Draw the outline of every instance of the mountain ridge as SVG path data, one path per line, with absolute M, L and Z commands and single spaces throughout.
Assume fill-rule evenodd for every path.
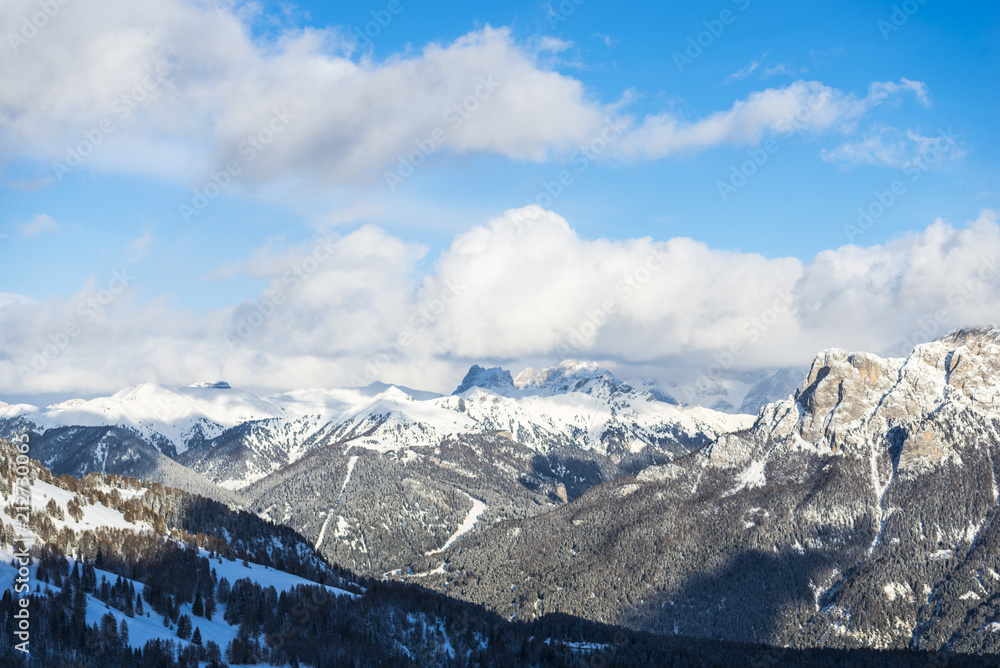
M 452 547 L 449 564 L 466 577 L 448 582 L 451 594 L 529 619 L 555 609 L 594 619 L 616 619 L 635 629 L 735 640 L 762 640 L 778 646 L 876 647 L 1000 654 L 1000 628 L 992 624 L 1000 610 L 1000 474 L 1000 328 L 959 330 L 917 347 L 903 359 L 832 349 L 819 353 L 799 388 L 786 399 L 764 406 L 750 427 L 722 435 L 693 454 L 588 488 L 580 498 L 551 512 L 493 526 Z M 518 583 L 515 593 L 494 586 L 507 581 Z M 423 580 L 428 587 L 442 587 L 438 576 Z

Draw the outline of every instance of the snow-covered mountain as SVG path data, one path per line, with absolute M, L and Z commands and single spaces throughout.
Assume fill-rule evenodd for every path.
M 543 657 L 538 665 L 559 666 L 604 663 L 610 655 L 630 665 L 647 665 L 678 652 L 698 656 L 702 666 L 727 666 L 736 660 L 763 663 L 769 648 L 740 646 L 722 647 L 682 638 L 643 636 L 625 643 L 622 628 L 567 618 L 554 623 L 518 624 L 418 586 L 356 578 L 341 565 L 331 567 L 301 535 L 258 516 L 144 481 L 118 476 L 55 477 L 34 461 L 15 466 L 16 452 L 11 443 L 0 441 L 0 479 L 13 483 L 0 485 L 0 584 L 7 590 L 0 606 L 3 617 L 25 621 L 0 625 L 0 651 L 8 664 L 36 668 L 81 664 L 128 668 L 239 665 L 263 666 L 524 665 L 524 657 Z M 464 493 L 454 494 L 471 507 L 439 548 L 425 550 L 427 558 L 438 558 L 481 524 L 486 505 Z M 444 564 L 432 573 L 417 573 L 407 566 L 386 574 L 414 578 L 452 574 Z M 343 516 L 336 525 L 324 521 L 330 537 L 345 533 Z
M 593 363 L 568 361 L 547 370 L 526 369 L 514 379 L 507 370 L 473 366 L 454 395 L 446 396 L 378 383 L 356 389 L 302 389 L 265 397 L 230 387 L 226 382 L 201 383 L 180 389 L 148 383 L 124 389 L 111 396 L 84 401 L 73 400 L 42 408 L 25 405 L 0 407 L 0 435 L 28 427 L 42 437 L 59 438 L 64 451 L 77 433 L 96 438 L 80 428 L 115 427 L 113 434 L 101 433 L 101 451 L 92 458 L 98 471 L 108 471 L 107 462 L 120 458 L 121 440 L 133 437 L 227 488 L 239 488 L 294 462 L 312 450 L 334 443 L 384 452 L 438 444 L 450 437 L 479 432 L 499 432 L 542 453 L 565 446 L 612 456 L 655 451 L 671 458 L 702 446 L 720 434 L 749 426 L 752 417 L 726 414 L 698 407 L 684 407 L 668 402 L 656 387 L 636 389 Z M 55 452 L 45 463 L 61 471 Z
M 110 396 L 89 400 L 73 399 L 41 409 L 23 404 L 0 407 L 0 419 L 18 417 L 29 420 L 39 429 L 76 426 L 119 426 L 129 428 L 167 454 L 180 454 L 194 444 L 216 437 L 227 429 L 248 421 L 294 416 L 289 404 L 232 388 L 225 382 L 197 383 L 183 388 L 146 383 L 126 388 Z
M 995 621 L 1000 582 L 1000 329 L 957 331 L 898 360 L 836 350 L 822 351 L 792 393 L 747 417 L 673 403 L 654 383 L 626 383 L 594 364 L 573 362 L 517 374 L 474 366 L 449 397 L 380 385 L 339 390 L 305 389 L 267 397 L 247 396 L 220 383 L 188 388 L 133 388 L 105 399 L 47 407 L 6 407 L 0 435 L 30 428 L 32 456 L 69 469 L 111 471 L 143 465 L 158 475 L 167 469 L 220 483 L 250 514 L 291 527 L 325 558 L 363 575 L 408 583 L 482 607 L 499 618 L 530 624 L 557 616 L 618 624 L 662 638 L 690 636 L 787 648 L 874 648 L 899 650 L 901 665 L 913 665 L 908 650 L 967 652 L 972 659 L 1000 653 L 1000 630 Z M 172 459 L 153 446 L 141 430 L 164 404 L 192 425 L 218 424 L 214 437 L 170 431 L 184 449 Z M 84 417 L 110 405 L 121 424 L 68 425 L 50 416 L 72 415 L 86 405 Z M 762 397 L 790 380 L 777 372 L 756 380 Z M 118 500 L 112 504 L 128 522 L 144 521 L 137 510 Z M 57 498 L 52 517 L 71 510 Z M 87 477 L 90 487 L 115 477 Z M 216 508 L 200 500 L 193 508 Z M 34 428 L 32 418 L 51 426 Z
M 375 397 L 371 403 L 345 414 L 323 439 L 328 442 L 337 441 L 383 451 L 414 446 L 435 445 L 451 435 L 475 432 L 500 432 L 543 453 L 557 446 L 572 446 L 611 455 L 627 451 L 635 453 L 650 448 L 677 455 L 705 444 L 719 434 L 744 428 L 752 422 L 752 417 L 725 414 L 698 407 L 683 407 L 662 401 L 649 391 L 636 389 L 594 364 L 569 361 L 547 370 L 526 369 L 514 380 L 506 369 L 473 366 L 453 395 L 420 402 L 396 387 Z
M 869 647 L 1000 655 L 1000 625 L 996 624 L 1000 587 L 1000 329 L 962 330 L 917 347 L 905 358 L 885 359 L 868 353 L 828 350 L 819 354 L 794 395 L 764 407 L 750 429 L 724 435 L 697 453 L 588 490 L 578 502 L 518 523 L 498 524 L 453 547 L 449 564 L 468 575 L 461 585 L 447 584 L 449 592 L 503 613 L 529 618 L 555 611 L 599 619 L 627 619 L 634 628 L 665 634 L 686 634 L 745 642 L 764 641 L 779 647 Z M 516 580 L 519 594 L 515 600 L 507 589 L 491 590 L 490 583 Z M 425 585 L 442 588 L 441 580 L 428 577 Z

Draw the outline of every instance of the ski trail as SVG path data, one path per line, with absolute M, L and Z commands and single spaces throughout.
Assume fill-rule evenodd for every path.
M 465 519 L 456 532 L 451 535 L 443 546 L 437 549 L 431 551 L 425 552 L 426 557 L 436 554 L 446 551 L 456 540 L 473 529 L 480 515 L 485 511 L 487 507 L 484 502 L 474 498 L 462 491 L 474 504 Z
M 318 551 L 323 540 L 334 511 L 339 505 L 351 477 L 355 465 L 359 456 L 351 456 L 348 463 L 347 472 L 340 491 L 334 504 L 328 513 L 314 547 Z

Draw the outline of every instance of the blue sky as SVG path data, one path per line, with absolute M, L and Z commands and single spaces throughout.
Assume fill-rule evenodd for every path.
M 916 331 L 993 321 L 994 283 L 961 304 L 933 282 L 912 255 L 929 243 L 943 257 L 956 246 L 989 249 L 991 210 L 1000 208 L 996 76 L 1000 68 L 1000 13 L 993 4 L 728 2 L 692 3 L 385 2 L 363 3 L 108 2 L 88 13 L 71 2 L 40 22 L 36 1 L 7 2 L 0 68 L 11 83 L 1 92 L 0 291 L 8 295 L 0 373 L 12 396 L 150 380 L 176 381 L 217 372 L 275 389 L 298 384 L 348 384 L 400 331 L 372 302 L 406 313 L 437 290 L 476 234 L 524 226 L 504 212 L 537 202 L 546 212 L 532 224 L 561 231 L 542 243 L 578 245 L 583 255 L 565 262 L 590 276 L 623 249 L 689 237 L 755 292 L 744 296 L 720 275 L 686 274 L 677 261 L 648 294 L 667 299 L 674 287 L 691 282 L 707 290 L 675 313 L 632 303 L 573 353 L 642 370 L 707 366 L 786 285 L 818 302 L 797 303 L 788 331 L 768 333 L 769 345 L 742 356 L 736 367 L 799 365 L 821 345 L 863 346 L 885 353 Z M 532 306 L 515 312 L 495 340 L 451 324 L 482 314 L 456 308 L 420 332 L 429 338 L 377 372 L 414 385 L 444 385 L 466 362 L 487 358 L 513 365 L 557 360 L 569 334 L 592 309 L 568 274 L 553 303 L 580 302 L 541 324 Z M 202 349 L 191 341 L 218 341 L 301 259 L 332 234 L 341 249 L 362 238 L 400 253 L 379 259 L 398 269 L 398 281 L 372 290 L 373 281 L 321 268 L 306 297 L 291 294 L 284 322 L 305 339 L 289 354 L 287 334 L 271 318 L 234 350 Z M 124 266 L 134 277 L 90 328 L 33 374 L 23 373 L 29 360 Z M 476 303 L 504 303 L 521 289 L 514 278 L 479 288 Z M 229 161 L 240 170 L 204 208 L 188 209 Z M 897 183 L 897 193 L 867 229 L 856 228 L 859 207 L 868 210 Z M 434 148 L 408 176 L 390 186 L 400 162 L 432 140 Z M 858 328 L 836 314 L 853 301 L 880 321 Z M 514 250 L 506 268 L 526 281 L 538 267 L 517 265 L 529 253 Z M 472 274 L 501 271 L 485 242 Z M 111 373 L 87 373 L 105 352 L 125 358 Z M 365 343 L 337 333 L 337 323 L 372 331 Z M 646 344 L 638 332 L 679 342 L 636 355 Z M 69 153 L 89 142 L 94 150 L 70 170 Z M 907 313 L 886 314 L 881 300 L 910 302 Z M 467 99 L 476 107 L 460 117 L 446 110 Z M 843 283 L 816 278 L 829 262 Z M 243 140 L 250 135 L 264 142 L 251 158 Z M 609 123 L 620 129 L 606 142 L 593 143 Z M 829 305 L 829 323 L 810 315 L 818 304 Z M 954 254 L 937 265 L 977 263 Z M 928 232 L 940 218 L 948 229 Z

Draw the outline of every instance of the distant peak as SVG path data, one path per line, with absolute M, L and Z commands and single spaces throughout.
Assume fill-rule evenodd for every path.
M 564 383 L 570 380 L 604 377 L 614 378 L 612 374 L 595 363 L 570 359 L 561 362 L 554 367 L 542 369 L 526 368 L 514 379 L 514 385 L 519 389 L 525 390 L 545 388 Z
M 674 405 L 678 405 L 679 401 L 674 397 L 663 390 L 659 386 L 653 379 L 641 379 L 641 389 L 649 394 L 658 401 Z
M 52 404 L 46 407 L 49 410 L 64 410 L 74 408 L 82 405 L 87 402 L 85 400 L 78 398 L 74 398 L 58 403 Z
M 206 389 L 232 389 L 229 383 L 224 381 L 217 381 L 215 382 L 201 382 L 192 384 L 188 386 L 189 388 Z
M 385 392 L 391 388 L 396 388 L 404 394 L 419 401 L 435 399 L 442 396 L 440 393 L 414 389 L 403 385 L 391 384 L 379 381 L 375 381 L 365 386 L 350 388 L 358 391 L 368 396 L 374 396 Z
M 484 368 L 474 364 L 469 370 L 462 382 L 453 394 L 457 395 L 475 387 L 491 390 L 501 393 L 515 389 L 515 385 L 510 372 L 500 367 Z

